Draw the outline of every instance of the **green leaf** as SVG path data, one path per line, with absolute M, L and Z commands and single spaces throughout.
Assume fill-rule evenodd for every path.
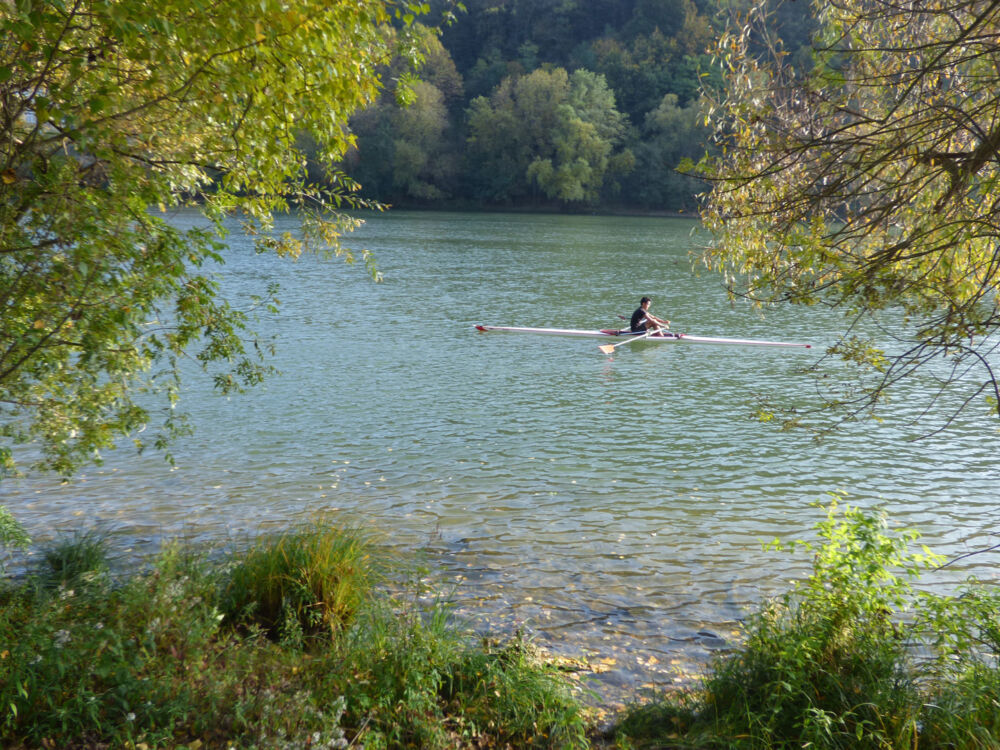
M 67 473 L 95 459 L 119 437 L 136 434 L 139 446 L 161 446 L 187 427 L 171 410 L 182 389 L 178 356 L 184 351 L 227 388 L 251 387 L 269 372 L 267 347 L 254 346 L 251 311 L 232 308 L 198 268 L 219 259 L 227 214 L 246 215 L 260 237 L 270 238 L 272 213 L 305 204 L 335 216 L 336 204 L 360 205 L 347 188 L 315 185 L 302 171 L 303 157 L 292 136 L 300 132 L 315 140 L 331 166 L 339 162 L 353 143 L 347 128 L 349 117 L 378 98 L 398 34 L 387 23 L 397 4 L 381 0 L 358 0 L 331 11 L 327 0 L 302 0 L 293 6 L 264 0 L 248 5 L 237 0 L 158 4 L 154 14 L 143 0 L 88 3 L 85 24 L 76 14 L 80 8 L 55 0 L 20 6 L 29 16 L 0 18 L 18 62 L 0 67 L 0 78 L 6 90 L 43 92 L 30 103 L 42 128 L 25 119 L 10 122 L 4 142 L 11 145 L 3 182 L 16 186 L 0 222 L 10 262 L 27 271 L 9 279 L 0 336 L 11 343 L 7 360 L 20 364 L 0 378 L 0 403 L 28 405 L 3 411 L 0 421 L 0 463 L 4 472 L 14 471 L 20 455 L 34 455 L 32 467 Z M 290 255 L 328 246 L 354 223 L 331 221 L 320 235 L 307 232 L 261 244 Z M 170 224 L 149 207 L 174 208 L 194 201 L 204 210 L 212 229 L 188 231 Z M 139 393 L 144 405 L 161 398 L 166 419 L 147 433 L 139 433 L 154 412 L 138 406 Z M 274 30 L 274 39 L 259 39 L 258 29 Z

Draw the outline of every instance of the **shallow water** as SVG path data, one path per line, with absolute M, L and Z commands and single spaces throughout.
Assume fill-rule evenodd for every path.
M 191 379 L 181 405 L 192 414 L 197 433 L 176 445 L 177 468 L 121 450 L 67 486 L 49 478 L 19 480 L 0 487 L 0 498 L 38 539 L 95 522 L 110 530 L 121 556 L 149 553 L 169 537 L 219 543 L 324 512 L 338 513 L 349 523 L 372 523 L 395 547 L 423 551 L 439 570 L 459 610 L 481 628 L 524 629 L 540 644 L 566 655 L 588 655 L 603 669 L 597 687 L 671 682 L 732 641 L 735 624 L 750 605 L 779 590 L 803 561 L 761 550 L 761 540 L 804 537 L 823 513 L 812 505 L 841 490 L 857 505 L 887 507 L 894 524 L 918 527 L 934 550 L 954 555 L 991 544 L 998 521 L 997 423 L 972 413 L 938 436 L 908 441 L 938 424 L 921 413 L 934 383 L 916 382 L 889 407 L 887 423 L 850 423 L 821 442 L 750 418 L 761 396 L 806 405 L 816 400 L 811 382 L 799 373 L 834 341 L 845 320 L 831 311 L 795 308 L 759 315 L 727 300 L 716 276 L 694 273 L 688 258 L 694 223 L 676 219 L 413 213 L 393 212 L 374 217 L 346 244 L 374 251 L 386 280 L 375 286 L 360 269 L 308 256 L 294 263 L 256 254 L 236 235 L 219 279 L 236 297 L 262 292 L 268 280 L 282 283 L 283 315 L 265 326 L 277 340 L 280 375 L 249 395 L 223 399 L 212 395 L 205 377 Z M 813 350 L 628 344 L 608 360 L 589 339 L 475 333 L 473 324 L 593 328 L 617 325 L 644 293 L 654 297 L 652 311 L 684 333 L 810 342 Z M 978 556 L 948 570 L 950 578 L 993 574 L 996 558 Z M 842 377 L 838 365 L 829 363 L 830 378 Z

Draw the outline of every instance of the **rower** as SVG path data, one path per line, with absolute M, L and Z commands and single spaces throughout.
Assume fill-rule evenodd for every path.
M 658 327 L 664 329 L 668 329 L 670 324 L 670 320 L 664 320 L 652 315 L 648 310 L 652 300 L 647 296 L 643 296 L 640 302 L 640 306 L 633 312 L 630 322 L 630 332 L 639 333 L 645 332 L 649 327 Z

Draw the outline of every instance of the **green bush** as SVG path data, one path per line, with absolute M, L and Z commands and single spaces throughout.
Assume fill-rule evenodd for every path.
M 442 684 L 442 693 L 453 714 L 461 717 L 461 727 L 464 738 L 475 739 L 479 730 L 498 735 L 511 747 L 587 747 L 586 728 L 578 702 L 569 693 L 564 679 L 556 672 L 542 663 L 536 650 L 519 635 L 507 643 L 466 651 Z
M 920 665 L 920 680 L 927 688 L 920 715 L 921 743 L 929 747 L 1000 748 L 1000 592 L 972 581 L 954 597 L 925 596 L 918 625 L 933 644 L 933 659 Z
M 353 530 L 345 531 L 321 524 L 258 541 L 233 567 L 221 598 L 222 611 L 230 621 L 242 626 L 256 625 L 273 638 L 295 643 L 304 635 L 313 635 L 325 631 L 335 634 L 348 624 L 369 596 L 379 574 L 373 560 L 371 542 L 361 531 Z
M 12 596 L 0 612 L 0 632 L 5 642 L 13 644 L 8 657 L 1 661 L 0 704 L 4 706 L 4 736 L 21 738 L 35 745 L 70 746 L 69 738 L 110 737 L 121 743 L 141 737 L 154 742 L 195 728 L 204 715 L 191 695 L 197 676 L 190 666 L 204 661 L 215 644 L 219 619 L 209 602 L 216 585 L 203 569 L 193 568 L 172 549 L 162 556 L 153 572 L 114 587 L 108 577 L 84 578 L 87 585 L 73 588 L 63 584 L 57 591 L 25 585 L 18 596 Z M 62 545 L 59 560 L 81 561 L 89 557 L 90 546 L 85 539 L 77 553 Z M 58 569 L 68 573 L 72 566 Z
M 721 725 L 733 725 L 736 734 L 748 733 L 766 746 L 788 742 L 847 748 L 905 746 L 913 733 L 918 703 L 914 683 L 903 668 L 908 647 L 892 615 L 906 611 L 911 590 L 907 580 L 934 559 L 926 552 L 913 553 L 908 549 L 916 534 L 907 530 L 894 537 L 885 535 L 885 516 L 868 515 L 848 506 L 841 516 L 836 502 L 817 528 L 822 544 L 798 543 L 815 556 L 811 575 L 748 620 L 746 647 L 720 665 L 706 683 L 707 709 L 714 712 Z
M 437 608 L 425 614 L 411 605 L 383 601 L 362 613 L 352 627 L 342 635 L 316 666 L 325 695 L 342 695 L 346 700 L 345 723 L 366 747 L 447 747 L 449 732 L 439 696 L 442 682 L 463 649 L 462 632 L 449 626 L 444 612 Z
M 26 548 L 30 542 L 30 538 L 24 528 L 16 520 L 6 507 L 0 505 L 0 548 Z M 0 557 L 0 574 L 4 573 L 4 560 Z M 0 449 L 0 472 L 2 469 L 3 449 Z
M 216 599 L 225 575 L 201 559 L 172 546 L 162 553 L 151 571 L 114 582 L 109 577 L 85 578 L 86 586 L 53 588 L 29 583 L 8 591 L 0 609 L 0 643 L 11 644 L 0 660 L 0 706 L 4 706 L 0 728 L 0 746 L 20 741 L 34 747 L 175 747 L 196 740 L 209 747 L 299 748 L 340 747 L 345 737 L 340 725 L 344 702 L 315 703 L 310 686 L 301 684 L 302 653 L 287 651 L 260 637 L 240 637 L 225 627 Z M 60 559 L 86 559 L 88 549 L 66 549 Z
M 366 609 L 328 649 L 314 655 L 309 667 L 319 701 L 341 696 L 347 705 L 342 724 L 361 746 L 372 748 L 533 747 L 571 748 L 587 746 L 584 709 L 571 693 L 567 681 L 519 636 L 506 645 L 474 640 L 466 630 L 452 622 L 448 610 L 437 604 L 425 610 L 395 599 Z
M 621 745 L 771 748 L 1000 748 L 1000 670 L 1000 597 L 972 584 L 961 597 L 947 597 L 915 592 L 909 581 L 942 560 L 924 548 L 914 549 L 915 531 L 888 534 L 885 516 L 838 505 L 835 500 L 817 529 L 820 543 L 771 544 L 771 549 L 802 548 L 813 556 L 812 574 L 747 619 L 745 644 L 715 663 L 701 690 L 692 696 L 667 696 L 649 705 L 632 707 L 618 728 Z

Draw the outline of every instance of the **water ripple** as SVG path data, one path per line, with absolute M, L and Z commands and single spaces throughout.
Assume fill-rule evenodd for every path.
M 198 431 L 177 445 L 175 471 L 153 457 L 116 455 L 67 486 L 43 477 L 4 483 L 0 498 L 39 540 L 92 521 L 110 529 L 122 554 L 146 554 L 168 537 L 222 543 L 323 513 L 374 526 L 396 547 L 418 551 L 436 562 L 459 613 L 482 627 L 525 627 L 542 643 L 567 653 L 613 653 L 620 666 L 603 680 L 618 687 L 651 679 L 650 654 L 661 663 L 651 678 L 665 682 L 733 641 L 735 625 L 748 609 L 802 571 L 805 561 L 763 551 L 762 541 L 806 536 L 821 514 L 812 504 L 839 490 L 864 508 L 887 507 L 896 525 L 917 525 L 937 550 L 955 555 L 994 543 L 1000 438 L 992 421 L 971 415 L 934 439 L 906 442 L 926 424 L 912 425 L 932 384 L 916 383 L 891 409 L 886 425 L 850 424 L 821 443 L 749 419 L 761 396 L 803 402 L 813 393 L 798 371 L 836 338 L 843 320 L 822 309 L 779 310 L 762 320 L 745 307 L 730 305 L 716 279 L 691 274 L 686 256 L 692 224 L 673 220 L 392 213 L 372 220 L 351 243 L 375 251 L 387 281 L 375 287 L 360 273 L 308 257 L 293 265 L 253 253 L 237 236 L 219 282 L 236 297 L 259 293 L 270 280 L 280 280 L 285 314 L 266 332 L 277 337 L 282 374 L 249 396 L 228 400 L 212 397 L 205 377 L 192 379 L 182 399 Z M 702 334 L 812 341 L 811 352 L 635 343 L 607 359 L 591 340 L 476 334 L 472 323 L 587 328 L 615 324 L 642 293 L 654 296 L 654 311 L 673 319 L 675 329 Z M 945 586 L 973 572 L 994 576 L 993 560 L 969 559 L 934 582 Z

